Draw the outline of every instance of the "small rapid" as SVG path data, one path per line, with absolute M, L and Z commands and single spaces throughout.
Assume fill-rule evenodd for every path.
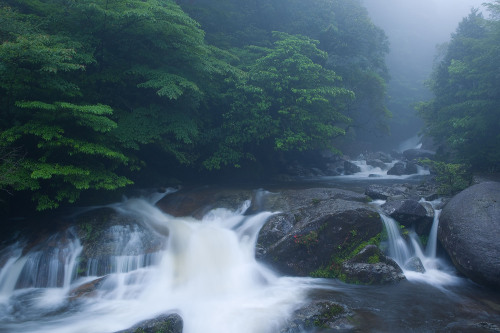
M 437 256 L 437 232 L 441 210 L 436 208 L 440 203 L 439 199 L 438 201 L 426 202 L 433 206 L 434 212 L 434 217 L 430 233 L 427 239 L 426 246 L 423 245 L 421 240 L 414 230 L 409 230 L 404 238 L 401 228 L 397 221 L 381 212 L 380 214 L 387 234 L 387 245 L 388 249 L 387 254 L 396 261 L 403 271 L 407 279 L 410 281 L 427 283 L 439 288 L 458 284 L 462 281 L 456 274 L 455 269 L 442 259 Z M 423 267 L 423 271 L 417 271 L 413 268 L 409 268 L 416 259 L 417 264 Z M 386 201 L 379 200 L 373 203 L 379 206 Z
M 175 217 L 164 213 L 155 206 L 158 196 L 147 199 L 130 199 L 111 206 L 125 224 L 106 226 L 106 232 L 93 230 L 91 225 L 79 225 L 89 232 L 79 233 L 72 227 L 55 233 L 44 240 L 31 243 L 21 240 L 3 248 L 0 253 L 0 332 L 65 333 L 120 332 L 144 321 L 175 312 L 183 319 L 183 333 L 320 333 L 322 329 L 304 331 L 300 323 L 295 325 L 295 311 L 309 308 L 314 301 L 333 300 L 349 309 L 342 327 L 333 330 L 351 331 L 396 332 L 413 330 L 422 331 L 437 331 L 444 323 L 464 327 L 479 320 L 494 321 L 496 311 L 489 306 L 500 300 L 460 278 L 446 262 L 437 256 L 437 230 L 440 212 L 437 208 L 427 247 L 422 246 L 419 237 L 411 231 L 403 237 L 396 221 L 382 214 L 382 219 L 388 234 L 387 252 L 403 269 L 408 280 L 394 285 L 372 286 L 351 285 L 332 279 L 282 276 L 254 258 L 259 231 L 274 212 L 254 210 L 261 198 L 257 195 L 256 202 L 245 201 L 236 211 L 216 207 L 200 219 L 189 217 Z M 424 274 L 403 267 L 413 257 L 418 257 L 425 269 Z M 100 233 L 106 243 L 95 242 L 95 233 Z
M 281 277 L 255 260 L 254 250 L 260 228 L 273 213 L 263 212 L 248 216 L 244 215 L 250 203 L 246 201 L 239 210 L 215 209 L 208 213 L 201 221 L 190 218 L 177 218 L 163 213 L 149 202 L 139 199 L 132 199 L 114 207 L 122 213 L 136 218 L 165 239 L 165 247 L 148 259 L 142 254 L 130 255 L 140 250 L 141 245 L 138 227 L 132 228 L 116 227 L 112 229 L 115 251 L 128 255 L 115 255 L 99 260 L 89 260 L 84 274 L 77 278 L 77 259 L 82 250 L 79 239 L 69 234 L 52 236 L 47 251 L 38 250 L 22 255 L 23 244 L 14 244 L 3 253 L 5 263 L 0 272 L 1 303 L 0 308 L 0 332 L 115 332 L 132 326 L 136 323 L 163 313 L 175 312 L 183 316 L 185 333 L 212 332 L 277 332 L 293 311 L 305 301 L 308 279 Z M 96 287 L 92 292 L 92 297 L 76 296 L 75 291 L 89 283 L 95 283 Z

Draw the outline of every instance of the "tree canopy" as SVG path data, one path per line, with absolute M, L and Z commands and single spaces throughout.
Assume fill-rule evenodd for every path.
M 3 0 L 0 4 L 0 199 L 32 197 L 38 210 L 75 202 L 82 192 L 90 190 L 115 190 L 137 182 L 141 175 L 159 167 L 158 161 L 169 167 L 182 167 L 192 173 L 237 168 L 243 165 L 263 165 L 286 154 L 325 149 L 339 152 L 334 139 L 369 118 L 369 124 L 382 123 L 387 115 L 384 102 L 387 73 L 383 59 L 388 47 L 384 33 L 371 22 L 360 1 L 314 0 L 307 3 L 295 0 L 247 1 L 92 0 Z
M 498 64 L 500 60 L 500 1 L 495 1 L 487 5 L 492 14 L 487 20 L 477 9 L 473 10 L 459 25 L 451 40 L 443 57 L 436 66 L 429 84 L 435 96 L 431 101 L 423 103 L 419 106 L 419 111 L 426 124 L 425 133 L 433 137 L 447 158 L 453 161 L 469 165 L 476 170 L 488 170 L 495 171 L 499 169 L 500 155 L 498 148 L 500 144 L 500 77 L 498 73 Z

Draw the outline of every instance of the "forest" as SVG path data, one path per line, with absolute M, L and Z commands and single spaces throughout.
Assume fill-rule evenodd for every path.
M 0 198 L 3 211 L 9 211 L 15 204 L 40 210 L 51 209 L 76 202 L 83 196 L 92 196 L 133 186 L 156 186 L 163 181 L 204 177 L 241 176 L 258 179 L 278 172 L 293 159 L 306 153 L 327 150 L 340 155 L 346 140 L 369 140 L 375 133 L 389 133 L 386 84 L 391 77 L 384 61 L 390 47 L 385 33 L 372 22 L 361 1 L 325 0 L 216 1 L 204 0 L 20 0 L 0 2 Z M 500 78 L 498 65 L 500 54 L 500 0 L 488 3 L 489 17 L 475 9 L 462 21 L 443 52 L 428 83 L 435 97 L 418 105 L 418 112 L 425 123 L 424 134 L 432 138 L 444 162 L 461 164 L 472 170 L 498 171 L 500 138 Z

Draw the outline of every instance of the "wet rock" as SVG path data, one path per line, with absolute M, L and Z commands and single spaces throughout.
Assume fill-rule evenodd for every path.
M 379 215 L 373 207 L 365 203 L 368 199 L 364 195 L 348 191 L 333 189 L 312 189 L 310 190 L 284 191 L 274 205 L 276 209 L 283 212 L 272 216 L 260 231 L 257 247 L 257 258 L 267 262 L 275 268 L 286 274 L 305 276 L 329 264 L 331 257 L 369 240 L 379 234 L 383 230 Z
M 466 276 L 478 283 L 500 288 L 500 248 L 498 244 L 500 237 L 500 182 L 486 182 L 472 186 L 461 192 L 451 199 L 443 209 L 438 230 L 438 237 L 457 269 Z
M 378 159 L 372 159 L 374 160 L 367 159 L 366 162 L 366 164 L 371 166 L 380 168 L 381 170 L 385 170 L 387 169 L 387 165 L 382 161 Z
M 157 332 L 166 333 L 182 333 L 183 329 L 183 321 L 179 314 L 167 314 L 161 315 L 153 319 L 146 320 L 128 329 L 119 331 L 114 333 L 159 333 Z
M 407 162 L 405 166 L 405 174 L 408 175 L 417 174 L 418 172 L 417 164 L 411 162 Z
M 500 327 L 496 324 L 484 321 L 480 322 L 473 322 L 464 320 L 448 324 L 447 326 L 437 330 L 436 332 L 453 332 L 460 333 L 464 332 L 471 333 L 500 333 Z
M 381 178 L 382 176 L 383 175 L 375 174 L 369 174 L 368 177 L 371 178 Z
M 405 175 L 406 173 L 406 168 L 405 163 L 401 162 L 398 162 L 394 164 L 394 166 L 387 171 L 387 175 L 394 175 L 398 176 Z
M 429 229 L 433 221 L 433 216 L 429 216 L 428 210 L 421 204 L 418 201 L 410 199 L 405 199 L 403 200 L 389 200 L 384 204 L 381 207 L 384 213 L 397 221 L 401 224 L 407 227 L 415 227 L 415 228 L 423 231 Z
M 213 186 L 207 186 L 200 188 L 183 189 L 177 192 L 170 194 L 159 201 L 156 205 L 163 211 L 169 214 L 177 217 L 186 216 L 191 216 L 200 219 L 211 210 L 215 208 L 226 208 L 231 210 L 235 210 L 239 208 L 245 200 L 251 200 L 254 194 L 254 190 L 224 188 Z
M 409 259 L 408 259 L 404 266 L 404 269 L 407 270 L 416 272 L 424 274 L 426 271 L 419 257 L 413 257 Z
M 280 333 L 303 333 L 301 332 L 322 329 L 327 329 L 344 330 L 353 328 L 353 324 L 349 320 L 354 313 L 344 305 L 338 303 L 331 300 L 316 300 L 293 312 L 292 317 L 279 332 Z
M 162 235 L 157 232 L 144 222 L 143 217 L 135 215 L 123 214 L 118 212 L 111 208 L 101 208 L 87 211 L 76 216 L 74 220 L 74 227 L 83 247 L 79 260 L 79 264 L 78 269 L 79 273 L 86 273 L 88 269 L 92 270 L 87 274 L 100 276 L 111 273 L 116 268 L 113 263 L 114 257 L 119 256 L 141 256 L 145 257 L 144 262 L 148 261 L 147 259 L 164 248 L 166 240 L 165 236 L 168 235 L 168 229 L 161 230 Z
M 106 280 L 108 276 L 104 276 L 88 282 L 81 285 L 71 290 L 68 295 L 70 300 L 74 300 L 79 299 L 83 297 L 92 297 L 96 296 L 97 292 L 97 291 L 103 284 Z
M 361 172 L 361 168 L 353 163 L 349 161 L 344 161 L 344 174 L 347 175 L 351 175 L 356 173 Z
M 386 186 L 374 184 L 367 186 L 365 194 L 371 198 L 377 200 L 377 199 L 382 200 L 387 200 L 388 198 L 393 196 L 404 195 L 408 192 L 407 189 L 401 186 Z
M 428 158 L 433 159 L 435 155 L 435 152 L 433 151 L 422 149 L 408 149 L 410 150 L 406 150 L 403 152 L 403 156 L 409 161 Z
M 341 272 L 345 276 L 345 280 L 348 282 L 360 284 L 385 284 L 398 282 L 405 279 L 403 272 L 394 260 L 384 255 L 376 245 L 368 245 L 357 255 L 342 264 Z
M 366 160 L 379 160 L 383 162 L 384 163 L 391 163 L 393 159 L 394 156 L 398 156 L 399 155 L 388 154 L 384 152 L 374 152 L 366 154 Z
M 338 161 L 336 162 L 326 163 L 325 172 L 326 175 L 331 176 L 338 176 L 343 174 L 344 172 L 343 162 Z

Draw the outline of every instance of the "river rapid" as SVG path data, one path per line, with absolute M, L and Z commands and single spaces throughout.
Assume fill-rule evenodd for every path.
M 89 260 L 83 270 L 79 262 L 83 252 L 82 240 L 71 229 L 51 235 L 39 246 L 32 247 L 21 240 L 0 248 L 0 332 L 55 332 L 68 333 L 115 332 L 126 329 L 141 321 L 167 313 L 178 313 L 183 319 L 185 333 L 279 333 L 290 321 L 295 311 L 314 299 L 328 297 L 350 309 L 349 318 L 337 327 L 319 328 L 312 332 L 487 332 L 500 331 L 500 293 L 477 285 L 459 276 L 437 245 L 435 231 L 439 222 L 436 217 L 427 246 L 423 248 L 417 237 L 401 238 L 396 222 L 385 216 L 381 216 L 389 237 L 386 246 L 388 254 L 402 266 L 409 257 L 418 256 L 427 270 L 424 274 L 405 270 L 406 280 L 394 285 L 374 286 L 349 285 L 336 280 L 282 276 L 255 259 L 255 247 L 260 228 L 274 212 L 245 213 L 252 203 L 246 201 L 235 211 L 219 208 L 210 211 L 200 220 L 189 217 L 174 217 L 160 211 L 154 204 L 160 198 L 156 195 L 137 199 L 129 199 L 111 206 L 121 214 L 134 217 L 164 244 L 155 251 L 144 252 L 147 236 L 141 228 L 128 227 L 115 229 L 113 255 L 101 262 Z M 357 191 L 374 182 L 420 182 L 425 173 L 410 177 L 367 177 L 378 170 L 370 170 L 357 176 L 308 179 L 296 186 L 341 187 Z M 89 283 L 95 286 L 91 292 L 82 296 L 77 290 Z M 289 330 L 285 332 L 306 332 L 302 330 Z

